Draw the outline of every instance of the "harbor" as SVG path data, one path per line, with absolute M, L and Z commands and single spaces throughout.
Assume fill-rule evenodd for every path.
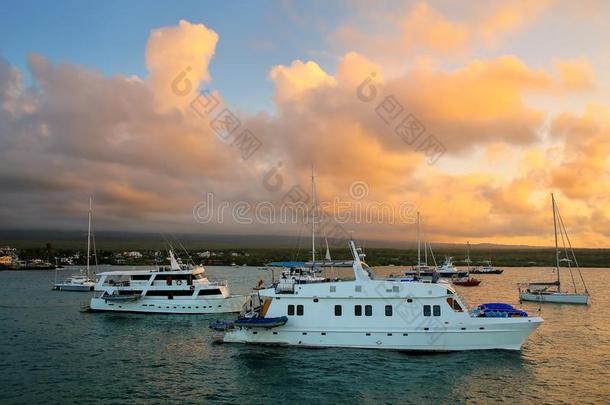
M 97 2 L 3 0 L 0 21 L 0 209 L 0 405 L 63 404 L 375 404 L 610 404 L 610 143 L 609 2 L 417 0 L 389 1 L 123 1 Z
M 59 293 L 49 288 L 53 281 L 53 272 L 0 272 L 0 331 L 4 341 L 0 353 L 0 376 L 5 388 L 0 393 L 2 403 L 57 402 L 80 402 L 82 386 L 87 386 L 87 396 L 101 401 L 210 402 L 293 401 L 307 397 L 310 402 L 364 402 L 383 399 L 388 402 L 404 402 L 405 396 L 412 402 L 470 402 L 477 398 L 486 402 L 560 402 L 603 403 L 607 397 L 608 360 L 606 350 L 610 333 L 607 291 L 610 287 L 610 269 L 586 269 L 581 270 L 593 297 L 589 306 L 522 304 L 524 310 L 543 317 L 546 323 L 525 342 L 521 351 L 472 351 L 438 355 L 415 356 L 404 352 L 350 349 L 311 349 L 218 344 L 213 341 L 214 331 L 207 327 L 218 315 L 153 315 L 147 314 L 83 313 L 78 310 L 91 293 Z M 484 282 L 478 287 L 457 289 L 467 302 L 487 302 L 496 299 L 517 305 L 517 283 L 543 278 L 552 268 L 506 268 L 502 275 L 478 275 Z M 226 279 L 235 294 L 247 294 L 260 279 L 268 279 L 269 271 L 250 267 L 207 267 L 210 279 Z M 381 276 L 408 269 L 391 266 L 372 269 Z M 302 381 L 302 375 L 316 375 L 316 384 Z M 228 313 L 220 319 L 234 319 Z M 117 267 L 102 267 L 103 272 Z M 65 276 L 72 270 L 61 270 Z

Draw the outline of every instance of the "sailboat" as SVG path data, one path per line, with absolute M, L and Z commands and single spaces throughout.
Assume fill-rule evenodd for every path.
M 555 270 L 557 278 L 555 281 L 539 282 L 532 282 L 519 287 L 519 295 L 521 301 L 579 304 L 587 305 L 589 300 L 589 295 L 588 290 L 583 278 L 562 218 L 555 201 L 554 195 L 551 194 L 553 214 L 555 246 L 556 261 Z M 567 263 L 573 286 L 574 292 L 569 292 L 562 288 L 560 274 L 560 265 L 561 261 Z M 576 267 L 575 269 L 584 287 L 584 291 L 579 293 L 572 269 L 572 262 Z M 561 251 L 558 244 L 558 224 L 559 226 L 559 234 L 561 238 L 566 258 L 560 259 Z
M 323 282 L 325 278 L 317 275 L 319 268 L 329 264 L 322 260 L 316 261 L 316 225 L 318 218 L 317 214 L 318 210 L 316 195 L 316 189 L 314 168 L 312 164 L 311 173 L 311 192 L 312 196 L 311 217 L 311 261 L 304 263 L 300 262 L 289 262 L 285 263 L 281 262 L 273 263 L 269 263 L 269 267 L 280 266 L 284 268 L 279 279 L 279 288 L 290 290 L 294 289 L 294 284 L 301 284 Z M 326 259 L 330 261 L 330 254 L 327 243 L 327 248 Z
M 422 261 L 421 219 L 419 210 L 417 213 L 417 226 L 416 230 L 417 236 L 417 264 L 405 272 L 405 275 L 410 276 L 416 276 L 419 278 L 423 277 L 428 278 L 434 275 L 436 267 L 436 261 L 431 246 L 425 239 L 423 242 L 423 246 L 424 260 Z M 431 256 L 435 266 L 428 266 L 428 249 L 430 249 Z
M 66 280 L 58 282 L 57 279 L 57 268 L 55 274 L 55 281 L 52 289 L 60 291 L 69 291 L 88 292 L 93 291 L 96 283 L 94 279 L 91 277 L 90 270 L 90 257 L 92 234 L 92 199 L 90 196 L 89 200 L 88 223 L 87 253 L 86 264 L 86 268 L 84 274 L 81 268 L 80 273 L 73 275 Z M 96 257 L 96 264 L 97 266 L 97 255 Z

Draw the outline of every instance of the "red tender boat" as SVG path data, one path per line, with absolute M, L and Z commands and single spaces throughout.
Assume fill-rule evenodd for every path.
M 482 281 L 471 277 L 464 277 L 453 281 L 453 284 L 461 286 L 471 287 L 472 286 L 478 286 L 481 282 Z

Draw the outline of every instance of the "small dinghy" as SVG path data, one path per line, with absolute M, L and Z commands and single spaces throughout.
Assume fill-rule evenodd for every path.
M 266 329 L 273 328 L 285 325 L 289 319 L 286 315 L 281 317 L 261 318 L 257 317 L 247 318 L 241 318 L 235 321 L 234 324 L 236 326 L 248 328 L 261 328 Z
M 214 330 L 216 331 L 223 332 L 234 328 L 234 323 L 230 321 L 215 320 L 215 321 L 209 323 L 209 328 Z
M 118 302 L 131 302 L 136 301 L 141 298 L 141 294 L 107 294 L 102 296 L 102 297 L 105 301 Z
M 480 280 L 470 277 L 463 277 L 453 281 L 453 284 L 456 285 L 468 287 L 478 286 L 481 282 Z

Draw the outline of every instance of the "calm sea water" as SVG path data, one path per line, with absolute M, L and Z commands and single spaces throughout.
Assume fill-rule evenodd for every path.
M 492 351 L 426 355 L 410 355 L 399 352 L 370 350 L 275 348 L 212 343 L 208 322 L 218 316 L 92 314 L 79 312 L 80 305 L 88 300 L 89 294 L 50 291 L 54 272 L 0 272 L 0 403 L 165 403 L 172 402 L 205 403 L 263 403 L 273 402 L 312 403 L 491 403 L 496 401 L 555 403 L 610 403 L 610 269 L 584 269 L 583 273 L 592 294 L 591 306 L 544 305 L 540 311 L 546 322 L 529 338 L 521 352 Z M 517 282 L 554 277 L 550 270 L 538 268 L 508 268 L 503 275 L 481 275 L 482 286 L 460 290 L 470 304 L 494 301 L 517 303 Z M 209 267 L 209 278 L 229 279 L 234 293 L 247 293 L 260 277 L 269 278 L 269 273 L 253 268 L 231 268 Z M 523 308 L 535 314 L 539 304 L 523 304 Z M 378 271 L 397 272 L 397 267 Z

